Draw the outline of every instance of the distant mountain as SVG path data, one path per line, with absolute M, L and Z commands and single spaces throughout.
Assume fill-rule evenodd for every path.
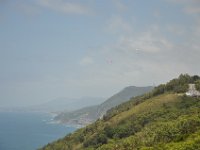
M 68 112 L 69 112 L 86 107 L 100 104 L 101 103 L 105 100 L 104 98 L 92 97 L 73 98 L 68 98 L 64 97 L 62 98 L 58 98 L 42 104 L 21 108 L 21 110 L 27 111 L 44 112 L 48 112 L 59 113 L 63 111 Z
M 70 124 L 76 126 L 83 126 L 93 122 L 99 117 L 97 111 L 98 113 L 98 109 L 99 105 L 93 105 L 95 106 L 84 107 L 84 108 L 69 112 L 63 112 L 58 115 L 54 118 L 54 122 L 55 121 L 59 123 L 63 123 Z
M 152 90 L 153 88 L 152 86 L 144 87 L 129 86 L 129 87 L 124 88 L 124 89 L 111 97 L 102 103 L 101 104 L 90 107 L 86 107 L 81 109 L 70 112 L 63 112 L 59 114 L 59 115 L 55 117 L 55 121 L 63 123 L 72 124 L 76 124 L 85 125 L 95 121 L 96 119 L 100 118 L 105 114 L 107 110 L 129 100 L 131 98 L 136 96 L 141 95 L 148 92 Z

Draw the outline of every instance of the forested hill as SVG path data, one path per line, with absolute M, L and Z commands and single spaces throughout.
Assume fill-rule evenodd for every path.
M 196 97 L 188 97 L 184 94 L 188 88 L 188 84 L 192 83 L 196 84 L 196 87 L 199 91 L 200 83 L 200 77 L 198 76 L 180 75 L 179 78 L 172 80 L 166 84 L 163 84 L 155 88 L 152 92 L 133 98 L 129 101 L 115 107 L 108 111 L 106 115 L 101 119 L 98 120 L 94 123 L 84 128 L 80 129 L 69 135 L 50 144 L 49 144 L 42 148 L 44 150 L 83 150 L 81 149 L 90 150 L 132 150 L 136 149 L 149 150 L 195 150 L 200 149 L 200 98 Z

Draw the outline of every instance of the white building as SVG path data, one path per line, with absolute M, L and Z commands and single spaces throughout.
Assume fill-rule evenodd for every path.
M 189 84 L 189 89 L 187 93 L 186 91 L 186 95 L 189 96 L 196 97 L 200 97 L 200 92 L 196 90 L 195 84 Z

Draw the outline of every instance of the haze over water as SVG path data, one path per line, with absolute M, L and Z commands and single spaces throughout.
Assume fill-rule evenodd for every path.
M 57 124 L 50 124 L 49 122 L 51 118 L 52 117 L 47 114 L 35 113 L 18 113 L 8 112 L 10 113 L 1 112 L 0 115 L 0 150 L 34 150 L 42 146 L 59 138 L 63 137 L 67 134 L 75 130 L 75 128 L 71 127 L 67 127 L 63 125 Z

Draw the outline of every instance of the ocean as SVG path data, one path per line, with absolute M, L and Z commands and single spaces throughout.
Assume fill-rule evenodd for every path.
M 49 114 L 41 113 L 24 113 L 4 112 L 0 112 L 0 150 L 35 150 L 47 144 L 72 132 L 77 129 L 74 127 L 69 127 L 59 124 L 55 124 L 50 122 L 52 118 Z

